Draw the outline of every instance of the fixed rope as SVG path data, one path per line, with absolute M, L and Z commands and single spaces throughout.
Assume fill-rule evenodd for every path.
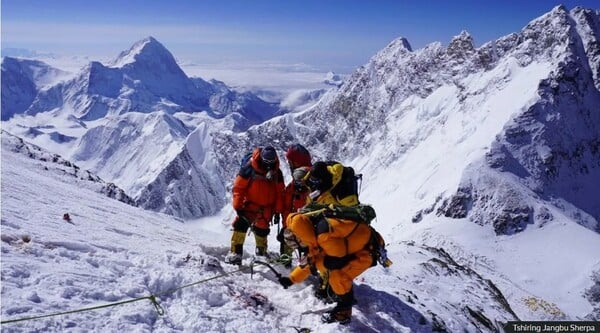
M 81 312 L 89 311 L 104 308 L 112 307 L 124 304 L 136 302 L 147 299 L 151 301 L 159 315 L 164 315 L 164 310 L 155 298 L 157 297 L 173 293 L 179 290 L 227 276 L 232 274 L 249 269 L 252 271 L 252 266 L 254 263 L 252 262 L 249 267 L 242 267 L 236 270 L 222 274 L 216 276 L 178 287 L 169 289 L 155 294 L 112 303 L 91 307 L 68 311 L 37 316 L 25 317 L 16 319 L 1 321 L 0 324 L 5 324 L 38 319 Z

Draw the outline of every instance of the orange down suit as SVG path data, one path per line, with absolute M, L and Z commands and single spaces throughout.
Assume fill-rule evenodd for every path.
M 268 229 L 272 217 L 274 213 L 282 212 L 284 184 L 282 172 L 279 168 L 278 161 L 273 171 L 272 179 L 267 179 L 267 171 L 260 166 L 260 149 L 256 148 L 253 152 L 251 160 L 251 164 L 252 170 L 241 171 L 235 178 L 232 191 L 232 204 L 234 209 L 241 212 L 244 216 L 254 223 L 255 228 Z
M 299 241 L 308 247 L 308 260 L 321 272 L 329 271 L 329 285 L 338 296 L 351 292 L 353 279 L 373 265 L 373 259 L 369 251 L 365 248 L 371 236 L 371 228 L 367 225 L 348 220 L 320 217 L 315 227 L 310 217 L 301 213 L 291 213 L 288 219 L 288 228 L 292 231 Z M 290 274 L 289 278 L 293 283 L 298 283 L 304 280 L 311 274 L 310 265 L 296 267 Z

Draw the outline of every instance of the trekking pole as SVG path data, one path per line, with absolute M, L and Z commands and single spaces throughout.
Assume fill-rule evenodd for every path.
M 325 212 L 325 211 L 330 210 L 327 208 L 323 208 L 312 211 L 306 212 L 301 213 L 304 215 L 311 216 L 318 215 Z

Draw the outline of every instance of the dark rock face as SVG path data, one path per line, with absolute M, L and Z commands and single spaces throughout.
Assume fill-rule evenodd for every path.
M 504 234 L 506 235 L 515 233 L 524 230 L 527 224 L 531 223 L 532 217 L 532 208 L 527 206 L 523 206 L 519 207 L 513 207 L 504 210 L 499 213 L 492 222 L 493 227 L 497 234 Z
M 584 295 L 587 300 L 592 304 L 594 308 L 592 312 L 584 318 L 588 320 L 593 320 L 597 321 L 600 320 L 600 270 L 593 273 L 592 279 L 593 285 L 586 290 Z
M 451 218 L 459 219 L 468 217 L 474 222 L 481 225 L 491 224 L 498 235 L 502 234 L 506 235 L 515 233 L 524 230 L 528 224 L 533 223 L 533 208 L 518 200 L 514 200 L 512 195 L 506 195 L 511 192 L 509 187 L 505 189 L 500 188 L 493 193 L 486 189 L 482 190 L 475 189 L 471 187 L 461 187 L 455 194 L 444 200 L 437 211 L 437 215 L 442 215 Z M 518 198 L 519 194 L 515 192 L 514 196 Z
M 473 201 L 473 200 L 470 188 L 459 188 L 456 194 L 445 200 L 442 204 L 440 208 L 438 208 L 437 214 L 452 218 L 466 218 Z

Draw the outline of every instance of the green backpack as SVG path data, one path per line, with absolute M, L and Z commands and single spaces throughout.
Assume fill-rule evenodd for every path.
M 360 204 L 355 206 L 323 205 L 323 204 L 312 203 L 300 209 L 299 212 L 309 216 L 313 216 L 318 218 L 317 216 L 321 215 L 325 217 L 330 217 L 350 220 L 356 223 L 361 223 L 368 224 L 371 230 L 371 237 L 366 246 L 370 253 L 373 259 L 372 267 L 380 263 L 384 267 L 388 267 L 392 265 L 392 261 L 388 258 L 384 240 L 380 234 L 370 225 L 372 220 L 376 219 L 376 213 L 372 206 L 364 204 Z
M 360 223 L 370 224 L 376 217 L 376 213 L 372 206 L 365 204 L 359 204 L 354 206 L 327 205 L 315 203 L 311 203 L 300 209 L 300 212 L 309 215 L 317 215 L 321 214 L 327 217 L 331 217 L 351 220 Z

